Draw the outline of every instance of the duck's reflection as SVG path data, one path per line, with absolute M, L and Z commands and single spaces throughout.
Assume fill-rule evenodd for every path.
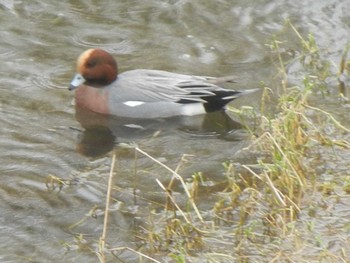
M 76 118 L 84 129 L 77 145 L 77 151 L 82 154 L 88 156 L 95 157 L 103 155 L 112 150 L 115 144 L 120 143 L 136 142 L 141 139 L 146 139 L 157 134 L 161 134 L 165 132 L 177 129 L 192 136 L 202 137 L 214 136 L 226 140 L 242 140 L 242 125 L 234 120 L 223 111 L 211 113 L 203 115 L 181 117 L 177 117 L 162 119 L 134 119 L 103 115 L 91 112 L 84 109 L 76 108 Z
M 78 152 L 86 156 L 95 157 L 101 156 L 107 153 L 113 149 L 115 140 L 116 138 L 112 132 L 108 127 L 100 126 L 92 126 L 85 128 L 80 137 L 76 148 Z

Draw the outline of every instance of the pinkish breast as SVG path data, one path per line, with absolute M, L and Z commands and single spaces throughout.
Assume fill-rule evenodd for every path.
M 108 99 L 108 90 L 101 88 L 95 88 L 88 86 L 82 85 L 76 90 L 75 97 L 76 105 L 80 107 L 85 108 L 98 113 L 105 114 L 109 114 Z

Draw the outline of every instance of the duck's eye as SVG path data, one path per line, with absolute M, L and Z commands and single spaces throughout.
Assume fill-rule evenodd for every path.
M 88 68 L 92 68 L 92 67 L 96 66 L 97 62 L 94 60 L 90 60 L 88 61 L 87 61 L 86 65 Z

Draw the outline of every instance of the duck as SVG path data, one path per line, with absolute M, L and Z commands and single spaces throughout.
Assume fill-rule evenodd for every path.
M 188 75 L 160 70 L 142 69 L 137 69 L 123 72 L 119 75 L 117 62 L 110 53 L 102 49 L 96 48 L 92 48 L 83 52 L 77 59 L 76 74 L 70 83 L 69 90 L 75 90 L 75 106 L 102 114 L 131 118 L 147 119 L 154 118 L 165 118 L 177 116 L 193 116 L 218 111 L 225 110 L 225 106 L 230 102 L 244 95 L 251 94 L 259 89 L 241 90 L 234 90 L 221 87 L 219 84 L 227 82 L 235 82 L 233 76 L 225 77 L 215 77 Z

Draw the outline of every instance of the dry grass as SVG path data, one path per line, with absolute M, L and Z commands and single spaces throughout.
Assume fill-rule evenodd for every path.
M 331 115 L 324 111 L 309 105 L 307 99 L 311 91 L 292 88 L 280 99 L 279 112 L 272 120 L 262 116 L 259 128 L 253 133 L 258 135 L 244 151 L 261 153 L 256 164 L 243 165 L 239 173 L 231 162 L 225 164 L 227 178 L 225 189 L 217 193 L 218 200 L 211 211 L 200 211 L 195 203 L 206 202 L 195 198 L 201 186 L 202 177 L 198 174 L 194 176 L 191 184 L 185 183 L 179 172 L 171 169 L 136 146 L 134 150 L 146 156 L 172 174 L 174 179 L 180 181 L 188 202 L 186 209 L 180 207 L 172 194 L 172 183 L 165 187 L 159 180 L 157 183 L 167 197 L 167 201 L 164 205 L 164 214 L 151 214 L 148 222 L 139 234 L 143 248 L 137 251 L 131 248 L 100 249 L 99 255 L 108 252 L 127 250 L 132 251 L 150 262 L 161 262 L 159 258 L 170 258 L 175 262 L 234 262 L 238 261 L 295 262 L 306 262 L 324 260 L 331 262 L 345 262 L 349 252 L 345 246 L 342 253 L 336 253 L 326 249 L 316 255 L 305 257 L 304 253 L 313 250 L 310 246 L 309 241 L 302 238 L 313 233 L 312 226 L 300 220 L 306 212 L 311 213 L 309 207 L 313 197 L 319 194 L 328 195 L 333 191 L 334 186 L 319 179 L 316 171 L 312 164 L 315 149 L 338 147 L 349 150 L 350 144 L 345 140 L 334 140 L 325 133 L 324 129 L 331 125 L 345 132 L 350 132 L 334 119 Z M 100 256 L 100 262 L 105 262 L 104 258 Z M 315 238 L 314 243 L 322 242 Z M 317 210 L 316 204 L 312 209 Z M 316 120 L 323 120 L 319 124 Z

